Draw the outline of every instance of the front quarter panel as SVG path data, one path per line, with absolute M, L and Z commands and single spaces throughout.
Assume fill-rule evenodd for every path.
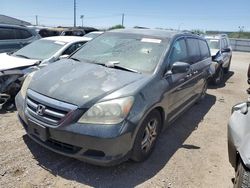
M 235 111 L 232 115 L 229 122 L 228 131 L 228 138 L 229 138 L 228 142 L 231 143 L 228 145 L 232 145 L 229 149 L 229 150 L 233 150 L 234 147 L 237 153 L 238 152 L 245 165 L 249 168 L 250 168 L 250 124 L 249 126 L 250 118 L 250 113 L 244 114 L 243 114 L 239 111 Z M 232 156 L 228 156 L 231 157 L 230 162 L 234 164 L 231 165 L 235 166 L 234 163 L 235 165 L 237 159 L 235 158 L 233 161 Z M 229 151 L 229 155 L 235 155 L 231 152 L 233 151 Z

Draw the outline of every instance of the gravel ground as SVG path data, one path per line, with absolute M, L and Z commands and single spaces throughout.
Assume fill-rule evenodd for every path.
M 227 145 L 227 123 L 230 115 L 231 107 L 236 103 L 247 99 L 247 95 L 245 91 L 248 87 L 246 74 L 248 65 L 250 62 L 250 53 L 233 52 L 231 71 L 225 80 L 225 84 L 220 87 L 209 87 L 207 96 L 204 101 L 194 106 L 190 109 L 161 135 L 156 148 L 151 157 L 143 163 L 134 163 L 129 161 L 115 167 L 106 168 L 94 166 L 66 157 L 59 155 L 41 147 L 28 138 L 16 117 L 16 112 L 8 113 L 0 112 L 0 187 L 99 187 L 176 187 L 180 188 L 187 187 L 214 187 L 212 188 L 232 187 L 232 182 L 231 180 L 234 176 L 234 171 L 228 162 Z

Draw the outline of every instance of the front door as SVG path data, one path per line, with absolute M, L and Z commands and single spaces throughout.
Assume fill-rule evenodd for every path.
M 189 101 L 192 97 L 192 89 L 194 85 L 192 77 L 192 70 L 190 70 L 186 73 L 182 73 L 174 74 L 166 78 L 166 82 L 168 82 L 168 91 L 165 92 L 164 99 L 165 106 L 167 110 L 168 114 L 168 121 L 170 121 L 174 119 L 177 115 L 183 111 L 189 102 Z M 187 62 L 188 64 L 188 53 L 185 38 L 179 38 L 181 39 L 176 40 L 172 46 L 171 50 L 170 55 L 168 58 L 169 71 L 175 62 Z

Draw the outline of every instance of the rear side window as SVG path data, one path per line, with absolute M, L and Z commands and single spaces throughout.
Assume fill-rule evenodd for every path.
M 187 54 L 187 49 L 185 39 L 180 39 L 176 41 L 173 46 L 171 52 L 169 60 L 170 60 L 170 65 L 171 65 L 176 62 L 180 61 L 181 62 L 187 62 L 188 55 Z
M 65 50 L 62 54 L 63 55 L 70 55 L 71 54 L 83 45 L 85 42 L 81 42 L 73 44 Z
M 0 28 L 0 40 L 5 40 L 16 39 L 16 37 L 14 29 L 6 28 Z
M 17 39 L 26 39 L 32 37 L 32 34 L 26 30 L 20 29 L 16 29 L 17 37 Z
M 210 57 L 210 54 L 208 46 L 206 42 L 202 40 L 199 40 L 199 45 L 200 49 L 201 57 L 202 60 Z
M 191 64 L 198 62 L 200 59 L 200 53 L 199 44 L 199 40 L 194 38 L 188 38 L 187 41 L 188 57 L 189 55 L 188 62 Z
M 224 37 L 222 40 L 222 49 L 224 49 L 228 47 L 228 43 L 226 39 Z

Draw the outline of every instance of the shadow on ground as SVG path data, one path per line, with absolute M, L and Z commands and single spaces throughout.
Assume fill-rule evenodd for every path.
M 114 167 L 101 167 L 90 165 L 80 161 L 59 155 L 44 148 L 34 142 L 26 135 L 22 136 L 24 141 L 30 150 L 40 166 L 56 176 L 59 176 L 66 179 L 76 181 L 83 184 L 95 187 L 133 187 L 144 182 L 153 177 L 163 168 L 174 154 L 179 148 L 190 149 L 200 149 L 200 147 L 198 146 L 183 144 L 193 131 L 198 128 L 198 124 L 202 121 L 204 117 L 216 101 L 216 97 L 208 94 L 207 97 L 200 103 L 194 106 L 185 113 L 162 133 L 154 151 L 147 161 L 140 163 L 136 163 L 129 161 Z
M 222 83 L 219 85 L 215 85 L 211 83 L 209 84 L 208 88 L 210 89 L 214 89 L 221 88 L 225 87 L 228 81 L 234 74 L 234 72 L 233 71 L 229 71 L 226 75 L 225 73 Z

